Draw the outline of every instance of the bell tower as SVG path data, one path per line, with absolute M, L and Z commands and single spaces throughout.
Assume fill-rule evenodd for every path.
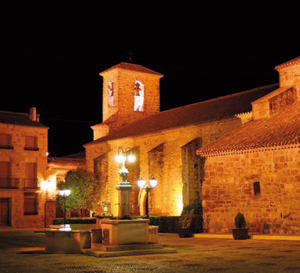
M 94 134 L 94 140 L 113 132 L 130 123 L 156 113 L 160 112 L 160 79 L 163 75 L 140 65 L 128 63 L 121 63 L 98 74 L 103 77 L 103 121 L 101 124 L 93 126 Z M 100 131 L 95 134 L 95 130 Z

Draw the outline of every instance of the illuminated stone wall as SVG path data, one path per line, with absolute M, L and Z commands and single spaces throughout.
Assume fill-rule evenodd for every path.
M 300 192 L 300 148 L 285 148 L 279 149 L 271 149 L 264 151 L 249 151 L 249 153 L 223 156 L 217 157 L 207 157 L 205 165 L 205 180 L 203 184 L 203 200 L 204 222 L 204 229 L 209 232 L 214 233 L 229 233 L 234 226 L 234 218 L 239 210 L 245 215 L 248 228 L 250 232 L 255 232 L 262 233 L 264 224 L 268 225 L 271 233 L 288 234 L 300 234 L 300 204 L 299 200 Z M 260 182 L 260 194 L 254 195 L 254 182 Z
M 199 174 L 195 173 L 195 165 L 199 164 L 199 158 L 191 153 L 200 145 L 204 145 L 226 133 L 241 125 L 241 121 L 237 117 L 219 122 L 214 122 L 202 125 L 193 125 L 182 128 L 177 128 L 133 138 L 126 138 L 95 144 L 86 145 L 86 156 L 87 168 L 99 175 L 99 181 L 102 185 L 103 193 L 103 201 L 107 201 L 111 202 L 113 215 L 117 215 L 118 209 L 118 193 L 116 189 L 116 184 L 120 181 L 120 177 L 118 173 L 121 166 L 115 162 L 114 157 L 118 152 L 119 147 L 125 148 L 130 146 L 137 156 L 136 162 L 126 165 L 130 172 L 127 180 L 131 182 L 133 188 L 130 193 L 130 205 L 132 214 L 139 214 L 144 212 L 145 200 L 145 193 L 138 189 L 136 185 L 137 179 L 141 177 L 147 181 L 153 176 L 158 180 L 157 187 L 150 191 L 149 213 L 153 215 L 180 215 L 184 203 L 187 204 L 201 194 L 200 179 Z M 184 160 L 183 152 L 184 148 L 189 149 L 189 160 Z M 183 177 L 192 172 L 185 170 L 186 163 L 193 170 L 191 175 L 183 181 Z M 102 167 L 98 166 L 104 163 L 103 172 L 101 175 Z

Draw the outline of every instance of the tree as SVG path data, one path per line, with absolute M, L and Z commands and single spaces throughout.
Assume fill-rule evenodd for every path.
M 78 168 L 75 170 L 71 170 L 67 173 L 65 177 L 65 181 L 61 181 L 57 184 L 58 189 L 70 189 L 71 193 L 69 197 L 67 197 L 66 202 L 66 211 L 81 209 L 95 210 L 96 206 L 99 201 L 100 197 L 100 186 L 98 182 L 94 179 L 94 175 L 92 172 L 88 171 L 83 168 Z M 56 201 L 57 206 L 63 208 L 64 204 L 64 198 L 58 195 Z

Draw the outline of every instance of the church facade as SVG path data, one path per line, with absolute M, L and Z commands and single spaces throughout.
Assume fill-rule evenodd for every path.
M 204 228 L 207 232 L 218 233 L 229 233 L 234 226 L 234 218 L 239 211 L 244 214 L 250 233 L 300 234 L 300 104 L 300 56 L 276 67 L 280 80 L 280 87 L 259 99 L 252 102 L 253 120 L 225 135 L 219 139 L 199 149 L 196 153 L 205 158 L 205 179 L 203 183 L 203 217 Z
M 204 159 L 196 155 L 196 151 L 200 148 L 241 126 L 252 119 L 251 103 L 275 90 L 280 86 L 276 84 L 262 87 L 166 111 L 160 112 L 160 94 L 159 81 L 163 75 L 142 66 L 126 63 L 122 63 L 100 73 L 103 78 L 103 122 L 92 127 L 94 134 L 94 140 L 84 145 L 86 152 L 86 165 L 87 169 L 94 172 L 102 188 L 101 192 L 102 196 L 101 201 L 110 202 L 113 216 L 118 214 L 118 192 L 115 187 L 120 180 L 119 170 L 121 166 L 113 159 L 121 150 L 136 155 L 136 161 L 132 163 L 126 162 L 126 167 L 130 171 L 127 179 L 132 185 L 129 202 L 131 215 L 145 215 L 145 190 L 138 189 L 136 181 L 141 177 L 148 182 L 151 177 L 155 177 L 158 182 L 157 186 L 149 192 L 149 212 L 153 215 L 180 215 L 183 206 L 202 196 L 202 185 L 204 178 Z

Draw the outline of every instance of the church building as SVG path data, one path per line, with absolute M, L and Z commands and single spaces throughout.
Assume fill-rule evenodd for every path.
M 138 188 L 137 181 L 140 177 L 147 181 L 154 176 L 158 180 L 157 186 L 149 191 L 149 213 L 153 215 L 180 215 L 183 207 L 198 198 L 202 198 L 202 186 L 204 179 L 204 159 L 196 154 L 197 150 L 228 133 L 242 126 L 253 119 L 251 103 L 278 89 L 278 84 L 269 85 L 242 92 L 165 111 L 160 112 L 160 80 L 164 75 L 139 65 L 122 63 L 99 73 L 103 78 L 103 122 L 92 127 L 94 134 L 94 140 L 84 145 L 86 152 L 86 165 L 87 169 L 94 172 L 101 186 L 101 200 L 111 204 L 111 211 L 113 215 L 118 215 L 118 192 L 115 187 L 121 179 L 119 173 L 121 166 L 114 158 L 121 151 L 134 154 L 136 158 L 135 162 L 124 162 L 129 171 L 127 179 L 132 185 L 129 196 L 130 215 L 145 215 L 145 207 L 146 191 Z

